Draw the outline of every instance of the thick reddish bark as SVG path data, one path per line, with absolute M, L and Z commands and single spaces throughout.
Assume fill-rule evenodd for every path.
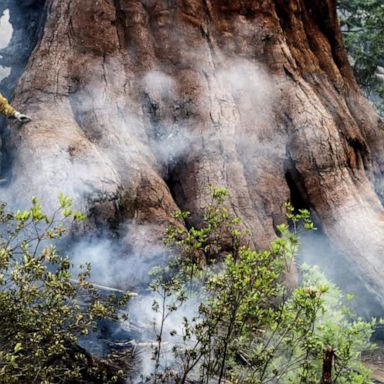
M 48 14 L 43 33 L 16 90 L 16 105 L 34 117 L 34 122 L 20 128 L 12 127 L 12 143 L 14 150 L 14 178 L 8 190 L 17 198 L 23 197 L 27 191 L 39 195 L 64 190 L 92 208 L 99 220 L 116 222 L 128 219 L 154 223 L 160 227 L 171 220 L 171 213 L 178 207 L 192 211 L 196 221 L 200 210 L 209 200 L 208 184 L 227 186 L 231 192 L 230 208 L 252 232 L 257 246 L 266 246 L 275 235 L 275 225 L 284 220 L 283 203 L 290 199 L 292 185 L 334 243 L 342 249 L 372 292 L 380 296 L 384 289 L 384 268 L 381 259 L 384 247 L 384 211 L 378 196 L 381 192 L 383 133 L 379 118 L 359 91 L 343 46 L 334 1 L 306 0 L 225 1 L 197 0 L 49 0 L 46 5 Z

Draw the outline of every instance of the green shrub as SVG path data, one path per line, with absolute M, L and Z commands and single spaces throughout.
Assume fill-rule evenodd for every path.
M 169 227 L 165 242 L 173 251 L 175 255 L 167 267 L 155 269 L 151 288 L 155 295 L 153 309 L 161 318 L 157 331 L 157 342 L 153 352 L 154 368 L 147 381 L 157 383 L 185 383 L 191 378 L 197 382 L 205 383 L 212 382 L 223 383 L 227 380 L 233 383 L 255 384 L 270 383 L 318 384 L 322 376 L 324 349 L 329 348 L 337 352 L 333 372 L 333 383 L 371 383 L 369 376 L 360 359 L 361 352 L 370 346 L 370 338 L 375 322 L 367 323 L 353 317 L 342 304 L 343 295 L 334 285 L 330 284 L 318 270 L 304 267 L 303 272 L 303 284 L 290 293 L 282 281 L 283 273 L 296 255 L 299 245 L 298 231 L 301 226 L 314 230 L 308 211 L 302 209 L 296 214 L 291 204 L 286 205 L 287 215 L 293 226 L 294 232 L 290 231 L 287 225 L 279 225 L 280 236 L 271 245 L 270 249 L 257 251 L 248 246 L 247 234 L 242 231 L 240 220 L 232 216 L 225 207 L 226 191 L 213 189 L 212 194 L 212 203 L 205 209 L 203 222 L 200 228 Z M 164 349 L 166 322 L 178 311 L 182 311 L 186 305 L 194 305 L 193 316 L 187 316 L 169 333 L 174 340 L 171 358 Z M 178 217 L 187 218 L 188 214 L 177 213 Z
M 50 383 L 117 382 L 122 373 L 108 370 L 78 345 L 78 337 L 84 335 L 94 328 L 97 320 L 108 317 L 116 318 L 117 304 L 115 298 L 102 298 L 88 281 L 90 274 L 90 266 L 85 266 L 80 274 L 74 280 L 71 273 L 71 263 L 69 259 L 58 254 L 53 243 L 65 234 L 67 223 L 84 219 L 80 212 L 72 211 L 70 199 L 60 194 L 60 208 L 50 217 L 44 213 L 38 200 L 34 197 L 31 209 L 14 213 L 8 212 L 4 204 L 0 205 L 0 373 L 0 383 L 39 383 L 46 384 Z M 126 301 L 126 297 L 121 297 L 121 304 Z

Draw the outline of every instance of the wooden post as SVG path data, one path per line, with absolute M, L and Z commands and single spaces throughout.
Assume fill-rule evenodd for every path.
M 330 346 L 328 346 L 324 349 L 323 370 L 321 384 L 332 384 L 332 370 L 335 353 L 334 349 Z

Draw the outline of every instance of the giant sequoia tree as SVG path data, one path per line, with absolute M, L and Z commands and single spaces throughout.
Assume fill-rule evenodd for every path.
M 96 224 L 110 221 L 115 226 L 128 219 L 152 223 L 158 228 L 172 220 L 171 213 L 178 207 L 194 212 L 191 220 L 198 221 L 201 207 L 207 203 L 209 184 L 225 186 L 231 191 L 230 208 L 252 233 L 257 246 L 266 246 L 275 235 L 275 226 L 284 220 L 283 204 L 291 198 L 312 210 L 318 223 L 334 244 L 342 250 L 371 291 L 380 295 L 384 288 L 384 211 L 381 203 L 384 135 L 382 123 L 357 86 L 343 45 L 334 0 L 54 0 L 36 1 L 17 2 L 27 16 L 31 8 L 41 10 L 37 39 L 15 91 L 15 105 L 34 117 L 34 121 L 22 127 L 11 125 L 5 146 L 11 155 L 12 178 L 3 191 L 20 200 L 27 192 L 43 196 L 61 190 L 74 196 L 93 213 Z

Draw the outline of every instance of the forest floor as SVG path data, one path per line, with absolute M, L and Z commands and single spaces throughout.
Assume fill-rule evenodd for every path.
M 377 384 L 384 384 L 384 342 L 380 342 L 374 350 L 364 353 L 363 358 L 365 364 L 373 373 L 372 377 Z

